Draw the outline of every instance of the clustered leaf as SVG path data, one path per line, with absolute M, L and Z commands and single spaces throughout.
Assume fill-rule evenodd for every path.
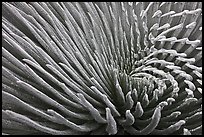
M 2 2 L 2 135 L 22 134 L 83 135 L 87 134 L 94 135 L 98 134 L 117 135 L 125 134 L 130 135 L 181 135 L 202 134 L 202 9 L 202 2 Z

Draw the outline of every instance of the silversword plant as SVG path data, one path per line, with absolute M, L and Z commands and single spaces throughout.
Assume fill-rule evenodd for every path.
M 2 131 L 2 135 L 31 134 L 71 135 L 76 134 L 83 135 L 87 134 L 128 135 L 181 135 L 202 134 L 202 10 L 202 2 L 196 2 L 82 2 L 68 2 L 64 3 L 52 2 L 2 2 Z

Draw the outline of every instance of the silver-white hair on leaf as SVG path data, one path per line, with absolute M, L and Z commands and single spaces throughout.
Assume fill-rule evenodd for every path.
M 202 9 L 202 2 L 87 2 L 2 2 L 2 135 L 20 135 L 25 134 L 42 135 L 46 134 L 57 135 L 83 135 L 87 134 L 94 135 L 98 134 L 117 135 L 187 135 L 202 134 Z

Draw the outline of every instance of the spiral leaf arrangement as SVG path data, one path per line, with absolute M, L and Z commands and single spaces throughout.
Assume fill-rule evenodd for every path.
M 80 134 L 120 134 L 143 135 L 182 134 L 186 135 L 195 134 L 202 134 L 202 20 L 202 2 L 128 2 L 124 3 L 114 2 L 92 3 L 88 2 L 80 3 L 32 2 L 26 3 L 22 2 L 10 3 L 3 2 L 2 7 L 2 103 L 2 134 L 50 134 L 57 135 Z

